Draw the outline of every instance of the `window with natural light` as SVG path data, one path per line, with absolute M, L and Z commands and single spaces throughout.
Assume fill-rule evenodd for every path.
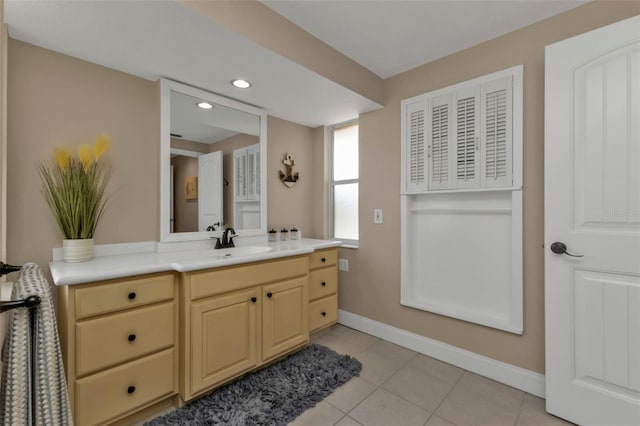
M 353 122 L 346 124 L 332 127 L 332 160 L 331 203 L 333 212 L 332 231 L 332 237 L 341 240 L 346 243 L 357 243 L 359 237 L 358 230 L 358 185 L 359 169 L 358 140 L 358 122 Z

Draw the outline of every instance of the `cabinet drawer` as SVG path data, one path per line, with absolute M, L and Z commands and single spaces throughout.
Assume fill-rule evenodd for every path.
M 309 293 L 309 299 L 313 300 L 333 294 L 337 292 L 338 273 L 336 266 L 327 268 L 311 271 L 309 281 L 310 286 Z
M 174 349 L 169 349 L 110 370 L 75 381 L 76 408 L 75 423 L 79 425 L 90 425 L 103 423 L 151 402 L 175 392 Z
M 174 301 L 164 304 L 138 309 L 100 318 L 77 323 L 75 327 L 76 335 L 76 376 L 82 376 L 141 356 L 174 345 Z
M 118 311 L 171 299 L 174 297 L 174 274 L 161 274 L 109 284 L 86 287 L 75 291 L 75 298 L 76 318 L 81 319 L 97 315 Z
M 204 297 L 228 292 L 275 281 L 281 281 L 285 279 L 308 275 L 308 260 L 306 256 L 302 256 L 279 260 L 248 264 L 239 266 L 203 272 L 196 272 L 190 273 L 191 301 Z
M 337 249 L 333 248 L 328 249 L 316 251 L 310 254 L 310 269 L 322 268 L 323 267 L 335 265 L 337 264 L 337 259 L 338 255 L 337 253 Z
M 310 303 L 309 308 L 309 324 L 310 332 L 337 322 L 337 295 L 333 295 Z

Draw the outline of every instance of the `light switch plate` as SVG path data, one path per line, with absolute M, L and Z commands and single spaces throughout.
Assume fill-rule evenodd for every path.
M 383 223 L 383 214 L 382 209 L 374 209 L 374 223 L 379 224 Z
M 349 263 L 348 259 L 339 259 L 338 265 L 338 269 L 341 271 L 343 271 L 347 272 L 349 269 Z

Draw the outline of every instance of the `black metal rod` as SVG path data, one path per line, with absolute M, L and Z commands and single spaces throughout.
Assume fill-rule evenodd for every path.
M 25 301 L 30 299 L 33 303 L 37 298 L 37 304 L 29 306 L 30 348 L 29 347 L 30 355 L 30 398 L 31 426 L 37 426 L 36 411 L 36 380 L 37 382 L 36 373 L 37 369 L 36 364 L 37 356 L 36 352 L 37 344 L 38 316 L 38 311 L 37 307 L 40 303 L 40 297 L 36 296 L 29 296 Z
M 10 274 L 8 273 L 16 272 L 21 270 L 22 266 L 16 266 L 3 263 L 5 262 L 0 262 L 0 276 Z
M 26 307 L 31 308 L 39 305 L 42 299 L 38 296 L 30 296 L 22 300 L 8 301 L 0 302 L 0 313 L 13 309 L 22 307 Z

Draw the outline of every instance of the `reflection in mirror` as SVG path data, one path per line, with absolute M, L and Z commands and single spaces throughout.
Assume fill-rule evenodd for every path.
M 210 231 L 222 231 L 224 227 L 231 226 L 241 235 L 255 235 L 264 233 L 264 198 L 262 153 L 266 142 L 264 137 L 265 115 L 261 110 L 181 84 L 162 80 L 163 103 L 161 165 L 162 185 L 161 204 L 161 241 L 170 241 L 206 238 L 212 235 Z M 208 102 L 208 109 L 197 105 L 204 101 Z

